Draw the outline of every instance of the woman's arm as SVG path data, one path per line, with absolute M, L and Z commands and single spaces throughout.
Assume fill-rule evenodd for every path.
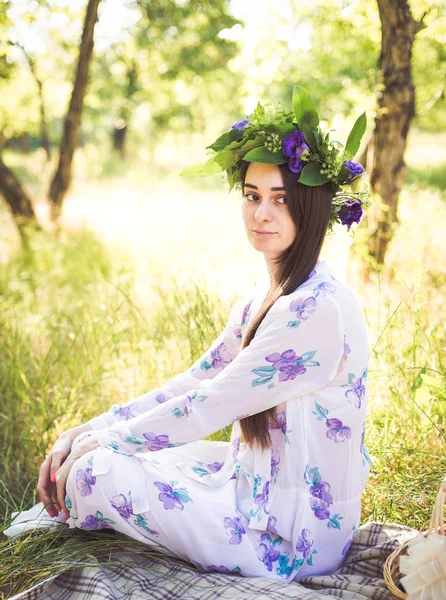
M 154 389 L 123 405 L 113 404 L 106 412 L 87 421 L 88 430 L 98 430 L 106 428 L 121 421 L 127 421 L 144 413 L 177 396 L 184 394 L 189 390 L 198 387 L 202 379 L 212 379 L 230 364 L 237 355 L 240 349 L 241 341 L 240 326 L 242 318 L 242 313 L 249 299 L 243 298 L 235 303 L 230 312 L 227 324 L 222 332 L 203 355 L 186 371 L 177 375 L 165 383 L 162 387 Z
M 97 438 L 100 445 L 124 454 L 159 450 L 199 440 L 217 431 L 238 419 L 264 411 L 292 398 L 302 396 L 327 385 L 335 378 L 343 352 L 344 330 L 342 317 L 337 302 L 330 296 L 321 299 L 314 313 L 296 328 L 288 326 L 292 315 L 289 297 L 283 296 L 276 302 L 261 324 L 249 346 L 240 351 L 236 358 L 215 377 L 189 389 L 187 393 L 172 398 L 146 413 L 97 432 Z

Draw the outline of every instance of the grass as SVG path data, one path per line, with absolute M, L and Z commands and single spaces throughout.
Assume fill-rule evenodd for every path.
M 233 218 L 237 200 L 218 186 L 193 187 L 164 172 L 162 178 L 151 172 L 144 180 L 140 165 L 130 167 L 126 180 L 80 177 L 67 200 L 63 233 L 58 240 L 43 232 L 34 234 L 27 253 L 16 248 L 13 234 L 0 252 L 0 520 L 4 529 L 12 511 L 28 508 L 38 501 L 35 490 L 38 470 L 43 457 L 62 431 L 158 385 L 190 365 L 204 351 L 223 327 L 231 304 L 259 276 L 260 264 L 243 242 L 245 236 L 239 220 Z M 369 481 L 363 499 L 362 521 L 374 520 L 400 523 L 419 529 L 429 519 L 438 486 L 446 472 L 445 445 L 446 394 L 446 316 L 443 235 L 446 225 L 446 208 L 441 189 L 412 181 L 400 196 L 400 224 L 390 248 L 385 269 L 365 280 L 361 276 L 362 246 L 354 247 L 344 277 L 357 294 L 369 328 L 371 354 L 368 389 L 368 412 L 366 442 L 373 459 Z M 68 537 L 38 532 L 15 541 L 0 540 L 0 588 L 6 597 L 93 556 L 111 548 L 103 536 L 71 531 Z M 338 246 L 329 246 L 325 257 L 336 264 L 337 252 L 346 254 L 350 240 L 340 232 Z M 223 429 L 214 439 L 227 439 L 229 431 Z M 39 562 L 32 556 L 40 547 Z M 113 170 L 108 159 L 106 171 Z M 81 227 L 83 217 L 89 228 Z

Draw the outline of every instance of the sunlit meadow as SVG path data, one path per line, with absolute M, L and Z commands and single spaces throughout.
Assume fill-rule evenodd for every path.
M 32 236 L 29 249 L 21 252 L 8 214 L 0 211 L 0 227 L 5 234 L 0 243 L 0 418 L 1 428 L 0 513 L 4 529 L 13 510 L 28 508 L 38 501 L 35 491 L 38 470 L 46 452 L 64 430 L 106 410 L 113 403 L 123 403 L 158 385 L 190 365 L 210 344 L 224 326 L 232 302 L 267 277 L 263 259 L 248 244 L 242 224 L 239 195 L 227 193 L 218 176 L 207 180 L 182 181 L 176 174 L 191 158 L 187 149 L 175 153 L 179 164 L 166 160 L 171 154 L 167 145 L 158 151 L 154 168 L 144 155 L 124 164 L 113 158 L 102 161 L 99 152 L 87 147 L 77 154 L 77 178 L 66 202 L 63 221 L 65 227 L 59 238 L 41 232 Z M 369 410 L 366 440 L 372 459 L 370 479 L 364 495 L 362 519 L 402 523 L 420 529 L 429 517 L 438 485 L 445 473 L 445 420 L 446 280 L 444 234 L 446 227 L 445 180 L 446 144 L 425 134 L 413 133 L 408 154 L 408 182 L 400 198 L 400 223 L 389 251 L 385 270 L 366 279 L 361 275 L 365 256 L 361 242 L 368 228 L 360 227 L 354 240 L 341 229 L 323 250 L 323 258 L 329 260 L 336 274 L 356 291 L 368 325 L 371 351 L 368 393 Z M 28 157 L 7 156 L 37 196 L 41 195 L 49 171 L 37 153 Z M 4 586 L 15 580 L 15 592 L 28 586 L 30 579 L 17 580 L 17 555 L 14 564 L 5 541 L 0 549 Z M 61 568 L 55 558 L 33 572 L 33 583 Z M 212 437 L 226 440 L 226 429 Z M 43 204 L 38 207 L 42 220 L 46 215 Z

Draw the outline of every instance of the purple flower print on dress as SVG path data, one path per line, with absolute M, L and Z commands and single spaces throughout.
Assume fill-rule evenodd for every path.
M 235 568 L 231 569 L 230 569 L 223 565 L 215 566 L 217 565 L 210 565 L 206 567 L 209 571 L 210 570 L 216 571 L 220 573 L 232 573 L 234 572 L 241 573 L 241 571 L 240 567 L 236 566 Z
M 121 419 L 128 420 L 136 416 L 137 414 L 136 410 L 137 406 L 138 405 L 134 402 L 129 403 L 131 404 L 127 404 L 119 407 L 117 413 Z
M 338 374 L 343 370 L 349 354 L 351 353 L 351 349 L 347 342 L 346 341 L 346 337 L 344 334 L 344 350 L 340 363 L 338 370 Z
M 356 526 L 353 526 L 352 531 L 352 532 L 349 539 L 347 541 L 342 551 L 342 555 L 345 556 L 350 548 L 351 544 L 352 546 L 353 541 L 356 531 Z
M 326 425 L 328 429 L 326 433 L 327 437 L 332 440 L 336 443 L 343 442 L 347 439 L 351 439 L 351 429 L 347 426 L 343 426 L 342 422 L 338 419 L 334 418 L 326 419 Z
M 270 532 L 276 535 L 279 535 L 277 531 L 276 526 L 277 521 L 276 517 L 270 515 L 268 518 L 267 527 L 266 529 Z
M 307 559 L 307 557 L 311 555 L 311 551 L 313 546 L 313 540 L 309 537 L 310 533 L 309 529 L 305 528 L 301 530 L 301 534 L 298 539 L 296 546 L 296 551 L 303 554 L 303 558 Z
M 206 465 L 209 471 L 209 472 L 214 473 L 218 472 L 223 467 L 224 463 L 225 462 L 214 461 L 216 462 L 211 463 L 207 463 L 207 465 Z
M 184 413 L 188 416 L 190 416 L 192 413 L 192 398 L 189 394 L 185 394 L 185 404 Z
M 155 397 L 155 398 L 158 403 L 163 403 L 167 401 L 168 399 L 168 397 L 162 392 Z
M 220 462 L 216 461 L 212 463 L 205 463 L 201 461 L 196 461 L 198 466 L 192 467 L 192 470 L 200 476 L 198 477 L 203 477 L 209 475 L 209 474 L 218 472 L 223 466 L 225 462 Z
M 246 418 L 250 416 L 249 414 L 240 414 L 233 418 L 231 422 L 233 423 L 242 419 Z
M 310 501 L 310 506 L 313 511 L 314 515 L 320 520 L 327 520 L 330 516 L 329 505 L 325 502 L 311 496 Z
M 310 537 L 310 532 L 308 528 L 303 528 L 296 544 L 296 551 L 303 554 L 303 560 L 307 562 L 308 565 L 313 566 L 313 555 L 318 553 L 313 547 L 313 541 Z
M 298 319 L 302 320 L 302 321 L 306 320 L 313 314 L 316 309 L 316 299 L 313 295 L 301 302 L 300 300 L 293 300 L 290 304 L 289 308 L 291 312 L 295 312 Z
M 92 475 L 92 468 L 87 468 L 83 469 L 79 469 L 76 474 L 76 488 L 81 491 L 81 496 L 85 496 L 89 495 L 93 492 L 91 488 L 96 482 L 96 477 Z
M 242 314 L 241 326 L 244 326 L 246 323 L 250 312 L 252 301 L 245 306 L 245 307 Z
M 259 545 L 257 549 L 257 554 L 258 558 L 267 568 L 267 570 L 271 572 L 273 567 L 273 563 L 279 559 L 280 553 L 279 551 L 275 549 L 270 541 L 271 538 L 267 535 L 263 534 L 259 537 L 262 541 Z
M 157 451 L 161 450 L 170 446 L 169 439 L 168 435 L 164 434 L 158 435 L 152 432 L 143 433 L 144 438 L 146 438 L 145 445 L 150 451 Z
M 362 373 L 360 377 L 356 378 L 355 374 L 351 373 L 348 374 L 348 383 L 340 386 L 350 388 L 346 391 L 345 395 L 349 402 L 359 409 L 365 396 L 366 390 L 365 385 L 367 377 L 368 371 L 366 367 Z
M 239 516 L 233 518 L 227 517 L 224 518 L 224 527 L 226 531 L 226 534 L 229 538 L 229 543 L 233 545 L 242 543 L 242 536 L 247 533 Z
M 271 419 L 268 426 L 272 429 L 279 430 L 284 434 L 285 438 L 285 443 L 290 444 L 288 434 L 292 432 L 292 429 L 287 429 L 286 416 L 286 411 L 281 411 L 277 413 L 277 414 L 275 419 Z
M 267 514 L 268 514 L 269 510 L 268 511 L 269 493 L 270 481 L 268 481 L 264 484 L 262 492 L 256 495 L 254 499 L 254 503 Z
M 123 494 L 119 494 L 112 497 L 112 501 L 110 501 L 113 508 L 118 512 L 121 517 L 128 519 L 133 513 L 131 500 L 127 500 L 126 496 Z
M 233 332 L 236 338 L 242 338 L 242 331 L 240 325 L 234 325 L 233 328 Z
M 328 282 L 322 282 L 315 287 L 313 291 L 314 292 L 316 297 L 320 296 L 324 297 L 327 293 L 335 293 L 337 288 L 332 284 Z
M 279 451 L 274 450 L 272 451 L 271 460 L 271 470 L 270 475 L 272 480 L 275 481 L 276 478 L 279 471 L 280 456 L 278 452 Z
M 158 499 L 162 502 L 165 510 L 172 510 L 176 508 L 180 510 L 184 510 L 184 504 L 192 501 L 188 493 L 187 489 L 183 487 L 177 488 L 174 487 L 176 482 L 171 481 L 171 485 L 163 482 L 154 482 L 155 487 L 159 489 L 161 493 L 158 495 Z
M 264 366 L 253 369 L 251 371 L 260 377 L 252 381 L 252 387 L 270 382 L 276 373 L 279 373 L 279 382 L 294 380 L 297 376 L 306 373 L 307 367 L 320 366 L 319 362 L 310 360 L 316 355 L 316 351 L 307 352 L 299 356 L 291 348 L 281 353 L 276 352 L 266 356 L 265 360 L 273 364 L 270 366 Z M 268 386 L 268 390 L 276 384 L 272 383 Z
M 346 426 L 337 418 L 328 418 L 329 410 L 323 407 L 315 401 L 315 406 L 316 410 L 311 412 L 313 413 L 319 421 L 324 420 L 327 428 L 326 437 L 337 443 L 346 441 L 347 439 L 351 439 L 351 431 L 350 427 Z
M 233 457 L 234 461 L 235 461 L 238 455 L 240 447 L 240 437 L 236 437 L 232 442 L 232 444 L 234 448 L 233 453 Z
M 333 505 L 333 498 L 330 492 L 331 487 L 329 483 L 322 480 L 318 467 L 311 468 L 306 464 L 304 475 L 305 482 L 310 486 L 309 490 L 310 494 L 309 502 L 315 517 L 320 520 L 328 520 L 327 527 L 330 528 L 340 529 L 341 527 L 339 522 L 344 518 L 337 514 L 331 516 L 329 508 L 332 503 Z
M 104 517 L 102 512 L 96 511 L 96 515 L 90 515 L 86 516 L 85 520 L 81 523 L 80 528 L 90 530 L 96 530 L 108 528 L 109 529 L 113 529 L 112 524 L 116 524 L 116 522 L 110 519 Z
M 211 351 L 211 359 L 212 367 L 216 369 L 224 366 L 225 365 L 230 363 L 231 361 L 229 357 L 225 357 L 224 354 L 227 352 L 225 343 L 220 343 L 217 348 Z
M 328 505 L 332 505 L 333 501 L 332 495 L 329 493 L 331 488 L 330 484 L 323 481 L 319 481 L 316 485 L 310 486 L 310 493 L 312 496 L 321 500 Z

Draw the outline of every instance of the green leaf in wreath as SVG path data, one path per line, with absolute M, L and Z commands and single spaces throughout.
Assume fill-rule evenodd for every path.
M 357 152 L 359 148 L 361 140 L 365 132 L 367 123 L 366 114 L 365 111 L 356 121 L 348 137 L 345 147 L 345 153 L 351 158 L 353 158 Z
M 207 149 L 211 149 L 217 152 L 223 149 L 232 142 L 235 141 L 240 140 L 243 135 L 243 130 L 233 129 L 232 131 L 226 132 L 220 136 L 213 144 L 207 147 Z
M 244 157 L 244 161 L 254 162 L 258 162 L 268 164 L 284 164 L 288 162 L 288 158 L 283 155 L 282 152 L 276 152 L 274 153 L 268 150 L 263 146 L 259 146 L 249 151 Z
M 315 153 L 319 147 L 320 143 L 320 136 L 319 132 L 311 127 L 308 123 L 304 123 L 302 128 L 302 132 L 304 135 L 305 142 L 309 145 L 310 149 Z
M 301 130 L 304 124 L 306 124 L 312 129 L 317 129 L 319 122 L 319 117 L 317 107 L 314 101 L 305 89 L 295 84 L 293 90 L 292 105 L 296 118 Z
M 311 162 L 304 167 L 301 173 L 298 182 L 305 185 L 312 186 L 316 186 L 321 185 L 329 181 L 329 179 L 326 174 L 321 174 L 321 165 L 316 162 Z

